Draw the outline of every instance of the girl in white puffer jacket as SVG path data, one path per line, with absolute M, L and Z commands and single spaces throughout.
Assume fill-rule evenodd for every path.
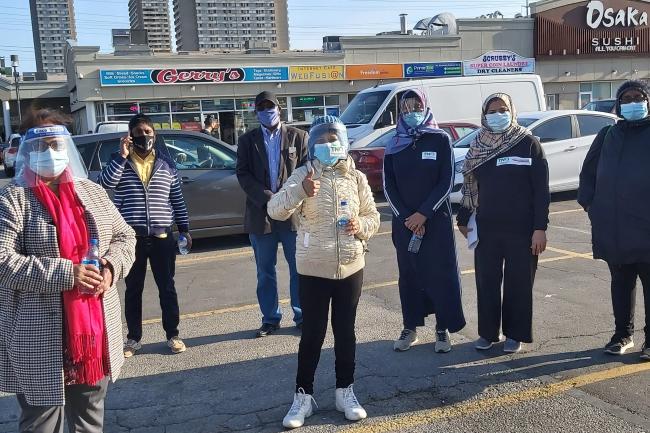
M 286 428 L 300 427 L 313 411 L 313 382 L 327 328 L 330 301 L 332 304 L 332 326 L 334 331 L 336 364 L 336 406 L 349 420 L 356 421 L 366 417 L 366 412 L 357 400 L 353 391 L 356 340 L 354 326 L 363 280 L 364 257 L 366 241 L 379 229 L 380 219 L 371 190 L 364 174 L 356 170 L 354 163 L 347 153 L 349 147 L 346 129 L 342 122 L 334 116 L 325 116 L 315 120 L 309 133 L 309 145 L 310 161 L 292 174 L 280 191 L 273 196 L 267 206 L 270 217 L 277 220 L 297 219 L 299 223 L 296 258 L 299 277 L 300 300 L 303 313 L 303 325 L 298 358 L 298 370 L 293 404 L 282 422 Z

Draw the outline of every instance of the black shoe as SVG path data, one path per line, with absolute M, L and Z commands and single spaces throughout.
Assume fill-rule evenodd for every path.
M 258 329 L 256 333 L 256 338 L 265 337 L 270 335 L 281 328 L 279 327 L 281 326 L 272 324 L 264 323 L 261 328 Z
M 633 337 L 622 337 L 615 334 L 610 341 L 605 347 L 605 352 L 609 354 L 616 355 L 622 355 L 629 349 L 634 347 Z
M 642 347 L 642 351 L 640 355 L 640 358 L 645 361 L 650 361 L 650 347 L 649 342 L 650 344 L 650 339 L 646 339 L 646 340 Z

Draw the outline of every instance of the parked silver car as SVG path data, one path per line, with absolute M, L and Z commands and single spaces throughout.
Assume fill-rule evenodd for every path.
M 234 147 L 205 134 L 195 132 L 178 130 L 157 130 L 158 139 L 163 140 L 171 158 L 175 161 L 185 200 L 189 211 L 191 232 L 194 238 L 210 237 L 244 233 L 243 225 L 245 206 L 245 195 L 237 180 L 236 173 L 236 151 Z M 91 179 L 96 180 L 102 170 L 119 150 L 120 140 L 125 133 L 75 135 L 73 139 L 79 150 L 90 173 Z

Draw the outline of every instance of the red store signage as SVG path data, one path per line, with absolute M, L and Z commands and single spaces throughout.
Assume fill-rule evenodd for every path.
M 212 68 L 208 69 L 160 69 L 151 71 L 151 81 L 156 84 L 198 83 L 215 83 L 240 82 L 244 80 L 245 76 L 244 70 L 240 68 Z

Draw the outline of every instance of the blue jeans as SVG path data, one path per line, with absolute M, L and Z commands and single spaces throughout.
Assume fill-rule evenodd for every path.
M 302 312 L 300 307 L 298 285 L 298 275 L 296 267 L 296 233 L 288 230 L 279 230 L 268 234 L 260 235 L 250 234 L 249 236 L 256 260 L 257 274 L 257 293 L 258 301 L 263 316 L 262 323 L 278 325 L 282 317 L 282 312 L 279 305 L 276 270 L 278 243 L 282 244 L 285 257 L 288 264 L 290 275 L 290 292 L 291 304 L 294 314 L 294 322 L 298 324 L 302 323 Z

